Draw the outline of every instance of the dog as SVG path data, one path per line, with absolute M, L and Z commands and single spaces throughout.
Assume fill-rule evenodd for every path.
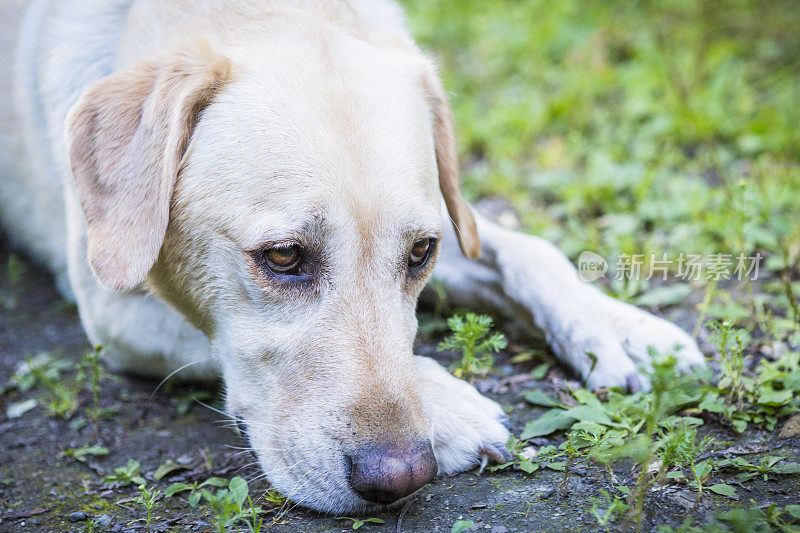
M 433 63 L 412 41 L 399 6 L 390 0 L 7 0 L 2 4 L 2 63 L 0 67 L 0 217 L 14 245 L 52 270 L 61 293 L 75 301 L 89 341 L 107 347 L 106 360 L 113 370 L 163 377 L 180 370 L 185 379 L 224 378 L 227 411 L 240 422 L 270 483 L 295 502 L 328 513 L 360 512 L 401 501 L 436 476 L 468 470 L 485 458 L 507 461 L 509 429 L 502 409 L 433 360 L 413 355 L 418 296 L 431 277 L 443 285 L 456 303 L 509 311 L 543 331 L 555 354 L 590 386 L 648 387 L 640 369 L 648 363 L 648 347 L 677 353 L 682 369 L 704 364 L 695 341 L 677 326 L 607 296 L 580 280 L 571 262 L 548 241 L 497 226 L 473 211 L 460 195 L 452 113 Z

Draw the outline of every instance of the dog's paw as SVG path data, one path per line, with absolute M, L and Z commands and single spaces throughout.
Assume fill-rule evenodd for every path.
M 564 359 L 575 369 L 591 389 L 604 386 L 616 386 L 631 390 L 649 389 L 649 383 L 644 372 L 651 365 L 651 349 L 662 355 L 673 354 L 678 360 L 678 368 L 683 371 L 705 366 L 705 358 L 692 337 L 676 325 L 633 306 L 603 295 L 592 299 L 580 308 L 580 316 L 569 323 L 561 335 L 551 340 Z
M 486 457 L 497 462 L 504 462 L 511 459 L 511 455 L 505 445 L 510 435 L 508 419 L 499 405 L 493 401 L 483 396 L 470 384 L 453 376 L 443 367 L 433 359 L 416 356 L 415 361 L 427 408 L 431 416 L 433 427 L 433 447 L 440 474 L 448 474 L 465 471 L 479 464 Z

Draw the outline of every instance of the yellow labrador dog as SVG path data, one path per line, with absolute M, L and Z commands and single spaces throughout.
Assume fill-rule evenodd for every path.
M 109 364 L 119 370 L 162 377 L 179 368 L 197 380 L 221 373 L 226 384 L 228 412 L 240 419 L 269 481 L 292 500 L 325 512 L 353 512 L 401 500 L 436 476 L 469 469 L 486 456 L 503 461 L 508 433 L 501 408 L 430 359 L 412 355 L 417 297 L 431 276 L 443 283 L 457 300 L 514 309 L 544 331 L 556 354 L 590 385 L 643 386 L 636 369 L 647 360 L 647 345 L 666 351 L 679 344 L 682 365 L 703 364 L 694 340 L 675 326 L 604 295 L 580 281 L 571 263 L 547 241 L 501 228 L 476 215 L 460 196 L 451 111 L 432 63 L 411 41 L 399 7 L 389 0 L 3 0 L 0 75 L 0 214 L 13 243 L 51 268 L 64 295 L 75 299 L 89 340 L 108 347 Z

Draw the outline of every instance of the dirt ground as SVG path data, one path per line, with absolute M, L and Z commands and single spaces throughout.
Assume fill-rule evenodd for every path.
M 112 419 L 100 423 L 100 441 L 111 453 L 82 463 L 58 457 L 65 448 L 96 443 L 92 425 L 72 430 L 70 421 L 52 418 L 41 405 L 12 420 L 6 417 L 7 406 L 24 399 L 40 397 L 41 391 L 0 395 L 0 531 L 84 531 L 85 522 L 71 522 L 68 515 L 80 512 L 108 524 L 97 531 L 145 531 L 142 508 L 131 501 L 135 488 L 102 485 L 101 477 L 131 459 L 141 462 L 143 475 L 162 490 L 172 482 L 202 480 L 212 476 L 253 478 L 259 474 L 251 458 L 235 448 L 243 444 L 235 432 L 222 426 L 221 415 L 198 403 L 188 404 L 189 395 L 206 390 L 200 387 L 166 386 L 149 398 L 158 383 L 121 375 L 118 380 L 104 382 L 100 405 L 117 409 Z M 516 531 L 583 531 L 602 530 L 590 513 L 592 498 L 615 484 L 603 468 L 582 466 L 574 469 L 566 479 L 562 473 L 545 470 L 529 475 L 509 469 L 500 472 L 468 473 L 436 480 L 421 490 L 405 508 L 372 515 L 385 521 L 383 525 L 365 524 L 364 531 L 449 531 L 457 520 L 473 520 L 473 530 L 500 533 Z M 60 299 L 48 274 L 25 262 L 18 280 L 0 275 L 0 385 L 4 384 L 24 358 L 45 350 L 75 361 L 89 348 L 74 307 Z M 702 522 L 718 510 L 744 504 L 750 499 L 782 505 L 799 502 L 797 476 L 767 482 L 753 481 L 739 488 L 739 501 L 709 493 L 696 507 L 693 490 L 679 486 L 666 486 L 650 495 L 645 526 L 651 531 L 664 524 L 678 526 L 689 513 Z M 564 383 L 563 371 L 555 367 L 542 382 L 530 379 L 530 366 L 508 364 L 507 354 L 498 361 L 499 374 L 477 384 L 482 391 L 508 407 L 516 434 L 539 412 L 522 402 L 521 393 L 534 387 L 550 390 Z M 264 504 L 268 511 L 264 521 L 274 531 L 350 531 L 352 522 L 295 507 Z M 206 507 L 189 508 L 185 498 L 173 497 L 157 502 L 153 531 L 211 531 Z M 739 437 L 718 426 L 706 429 L 718 440 L 750 445 L 746 451 L 769 451 L 797 461 L 800 456 L 798 439 L 780 441 L 772 435 L 752 432 Z M 169 459 L 184 467 L 158 482 L 152 481 L 155 469 Z M 616 468 L 617 483 L 631 484 L 630 464 Z M 434 353 L 435 337 L 419 344 L 418 354 Z M 78 413 L 90 403 L 89 393 L 84 393 Z M 9 253 L 0 250 L 0 265 L 8 264 Z M 256 483 L 251 494 L 258 494 L 268 486 Z M 676 320 L 691 320 L 690 312 L 681 312 Z M 535 444 L 541 445 L 558 440 L 537 439 Z M 192 406 L 186 414 L 179 414 L 179 407 Z M 203 403 L 216 405 L 213 395 Z

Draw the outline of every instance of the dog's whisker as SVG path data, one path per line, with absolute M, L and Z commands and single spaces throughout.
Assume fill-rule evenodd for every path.
M 240 467 L 235 471 L 237 474 L 241 472 L 243 470 L 254 467 L 254 466 L 258 466 L 258 463 L 249 463 Z
M 229 458 L 234 459 L 243 455 L 248 454 L 253 454 L 255 453 L 251 450 L 243 450 L 234 454 Z M 257 460 L 255 463 L 250 463 L 253 464 L 258 464 Z M 271 450 L 274 451 L 278 451 L 276 450 Z
M 267 477 L 266 473 L 262 472 L 257 474 L 253 477 L 248 480 L 248 483 L 254 483 L 261 480 L 266 478 Z
M 291 465 L 284 469 L 282 473 L 280 474 L 283 476 L 288 475 L 291 470 L 292 470 L 303 462 L 301 457 L 301 459 L 299 459 Z M 302 479 L 306 475 L 312 471 L 308 470 L 300 479 Z M 300 481 L 299 479 L 298 482 Z
M 311 482 L 313 481 L 313 477 L 306 480 L 302 483 L 300 483 L 307 475 L 311 473 L 311 469 L 298 480 L 299 485 L 292 491 L 291 495 L 284 497 L 286 498 L 278 514 L 278 515 L 282 516 L 290 512 L 299 505 L 299 502 L 295 502 L 294 503 L 292 499 Z M 287 509 L 286 506 L 291 502 L 293 502 L 292 506 Z
M 148 401 L 152 400 L 154 396 L 158 391 L 164 383 L 165 383 L 172 377 L 187 368 L 192 366 L 196 364 L 203 363 L 211 359 L 211 357 L 207 357 L 202 359 L 196 360 L 181 366 L 170 373 L 164 378 L 160 382 L 148 397 Z
M 300 484 L 292 491 L 290 495 L 285 495 L 285 500 L 277 514 L 278 516 L 282 516 L 287 513 L 288 513 L 290 509 L 287 509 L 287 505 L 292 501 L 291 499 L 301 491 L 307 484 L 311 480 L 306 480 L 306 482 Z M 291 507 L 294 508 L 294 506 Z
M 239 450 L 241 454 L 241 452 L 255 452 L 255 450 L 251 447 L 244 447 L 227 444 L 224 447 L 235 450 Z M 262 449 L 267 449 L 271 451 L 278 451 L 277 449 L 271 448 L 264 448 Z M 233 456 L 239 455 L 239 453 L 238 453 Z
M 260 469 L 258 463 L 243 466 L 236 470 L 236 474 L 245 479 L 249 483 L 256 479 L 259 474 Z M 244 471 L 248 471 L 254 469 L 256 469 L 255 473 L 249 474 Z
M 251 428 L 261 432 L 266 432 L 273 436 L 278 436 L 276 430 L 282 429 L 273 423 L 268 425 L 262 422 L 255 421 L 251 421 L 246 424 Z M 226 421 L 218 421 L 218 427 L 222 428 L 239 429 L 240 420 L 230 420 Z
M 194 401 L 204 407 L 212 411 L 224 416 L 228 417 L 232 416 L 230 414 L 220 410 L 205 403 L 200 400 L 195 398 Z M 234 420 L 236 419 L 232 419 L 230 420 Z
M 243 446 L 227 443 L 229 444 L 225 444 L 225 447 L 230 449 L 241 450 L 249 450 L 254 451 L 253 447 L 247 443 Z
M 280 435 L 276 431 L 280 429 L 276 427 L 271 428 L 258 426 L 259 425 L 250 425 L 250 429 L 260 432 L 269 434 L 269 435 L 274 437 L 278 437 Z

